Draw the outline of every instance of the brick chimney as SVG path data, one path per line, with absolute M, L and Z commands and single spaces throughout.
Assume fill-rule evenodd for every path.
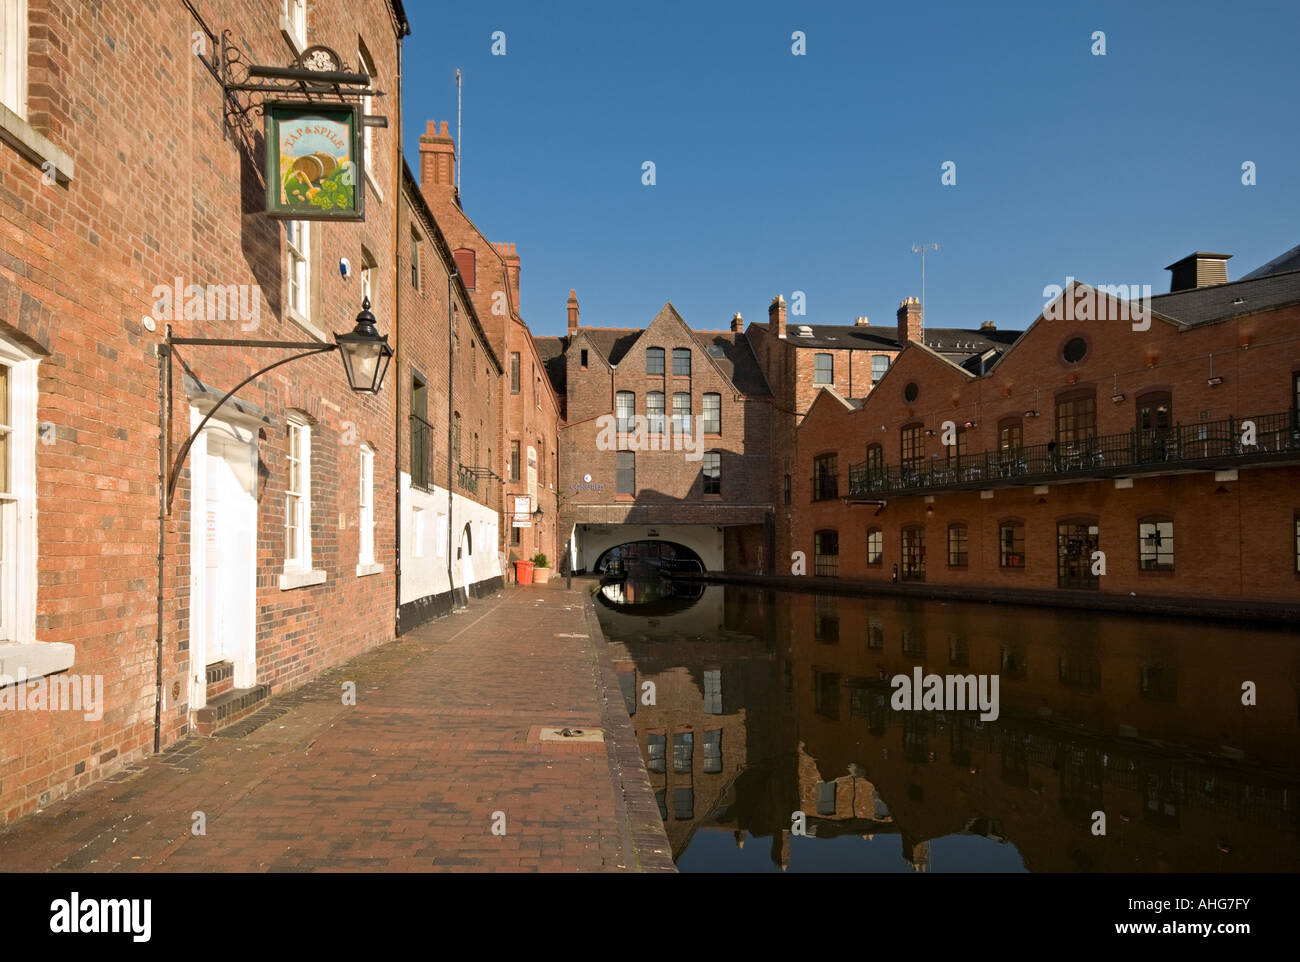
M 992 321 L 983 321 L 980 326 L 980 331 L 996 331 L 996 323 Z
M 520 310 L 520 259 L 514 243 L 494 243 L 493 245 L 505 259 L 509 285 L 512 293 L 512 301 L 516 310 Z
M 908 297 L 901 300 L 897 315 L 897 337 L 900 347 L 905 347 L 909 341 L 921 342 L 921 310 L 919 299 L 915 297 Z
M 739 333 L 743 332 L 744 324 L 742 316 L 740 312 L 736 312 L 733 317 L 730 327 L 731 332 L 735 333 Z
M 1228 283 L 1226 263 L 1233 255 L 1202 251 L 1198 251 L 1164 268 L 1171 271 L 1171 293 Z
M 568 333 L 571 335 L 577 332 L 579 325 L 579 305 L 576 295 L 576 289 L 571 289 L 567 304 Z
M 866 316 L 858 316 L 855 320 L 855 326 L 869 326 L 869 318 Z
M 778 294 L 773 299 L 769 307 L 769 331 L 782 339 L 786 338 L 786 304 L 782 295 Z
M 427 124 L 427 131 L 419 137 L 420 165 L 420 185 L 422 193 L 431 198 L 443 192 L 455 194 L 455 143 L 448 131 L 448 123 L 443 121 L 439 130 L 435 121 L 431 120 Z

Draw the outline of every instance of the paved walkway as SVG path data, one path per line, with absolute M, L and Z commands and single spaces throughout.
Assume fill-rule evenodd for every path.
M 559 584 L 509 588 L 328 672 L 306 687 L 270 699 L 264 709 L 217 738 L 197 738 L 0 831 L 0 871 L 673 871 L 669 846 L 587 592 Z M 604 728 L 605 745 L 538 741 L 541 726 Z M 356 706 L 342 704 L 343 683 L 355 682 Z M 492 834 L 495 812 L 504 812 L 505 835 Z M 195 812 L 205 813 L 206 835 L 194 835 Z

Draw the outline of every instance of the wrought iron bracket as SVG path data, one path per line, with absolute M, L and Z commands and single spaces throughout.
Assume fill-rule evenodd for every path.
M 366 73 L 352 70 L 336 51 L 324 45 L 312 45 L 303 50 L 285 67 L 251 64 L 245 59 L 244 52 L 232 39 L 232 30 L 226 29 L 217 34 L 202 18 L 189 0 L 182 0 L 201 30 L 194 33 L 193 51 L 223 90 L 225 125 L 251 131 L 253 126 L 252 116 L 262 116 L 267 102 L 272 100 L 356 105 L 369 97 L 384 97 L 385 92 L 372 86 L 372 78 Z M 365 126 L 387 127 L 387 117 L 380 115 L 366 115 L 364 121 Z
M 209 421 L 238 391 L 272 369 L 304 357 L 331 352 L 338 349 L 338 344 L 324 344 L 317 342 L 289 342 L 187 337 L 172 337 L 169 329 L 167 338 L 163 347 L 169 363 L 176 345 L 215 346 L 228 346 L 250 348 L 271 348 L 285 350 L 296 350 L 300 352 L 276 361 L 251 374 L 230 390 L 208 411 L 181 447 L 171 467 L 166 490 L 166 510 L 170 513 L 174 493 L 186 458 L 193 444 Z M 170 437 L 170 418 L 171 396 L 166 399 L 167 411 L 167 436 Z M 163 443 L 168 443 L 166 436 Z

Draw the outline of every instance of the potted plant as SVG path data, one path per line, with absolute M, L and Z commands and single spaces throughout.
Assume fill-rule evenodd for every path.
M 533 574 L 534 583 L 543 584 L 549 582 L 549 563 L 547 557 L 544 553 L 539 552 L 532 559 L 535 566 Z

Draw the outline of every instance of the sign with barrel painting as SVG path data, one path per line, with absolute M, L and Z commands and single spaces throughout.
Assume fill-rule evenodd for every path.
M 357 106 L 276 102 L 266 106 L 266 146 L 267 212 L 269 216 L 297 220 L 364 220 L 364 165 L 361 109 Z

